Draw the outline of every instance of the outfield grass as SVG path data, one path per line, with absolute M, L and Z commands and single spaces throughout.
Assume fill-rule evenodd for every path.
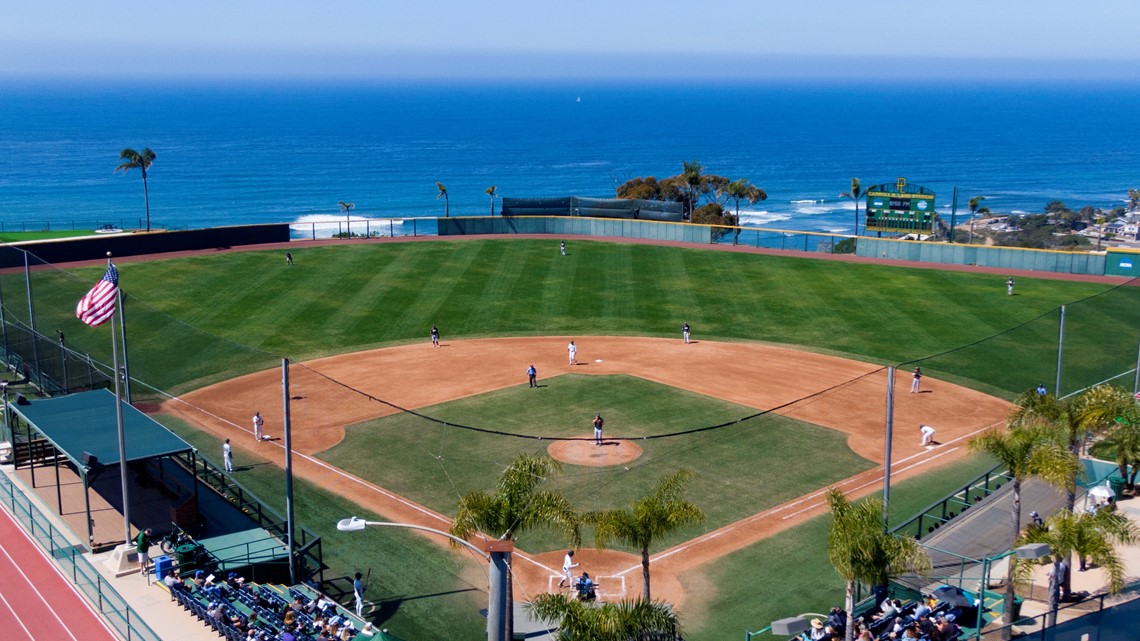
M 373 528 L 354 533 L 337 532 L 336 521 L 353 515 L 372 520 L 384 520 L 337 495 L 329 493 L 301 479 L 294 479 L 295 510 L 300 523 L 321 536 L 324 560 L 329 567 L 325 578 L 350 577 L 356 571 L 373 571 L 367 597 L 379 603 L 374 622 L 407 641 L 425 641 L 431 639 L 479 639 L 485 636 L 485 620 L 478 611 L 486 606 L 487 575 L 479 573 L 486 564 L 473 562 L 461 552 L 452 551 L 409 531 L 387 528 Z M 284 481 L 279 462 L 240 452 L 235 454 L 235 479 L 280 513 L 284 515 Z M 161 421 L 216 463 L 220 460 L 221 441 L 170 417 L 163 416 Z M 351 584 L 344 579 L 337 583 L 351 591 Z
M 830 607 L 843 605 L 844 585 L 827 559 L 827 537 L 832 517 L 823 515 L 680 576 L 687 600 L 683 609 L 686 638 L 701 640 L 743 638 L 745 629 L 759 630 L 775 620 L 808 612 L 827 613 Z M 891 485 L 891 524 L 896 525 L 993 467 L 994 460 L 978 454 L 917 477 Z
M 281 355 L 297 359 L 424 339 L 431 324 L 438 324 L 446 339 L 486 336 L 589 334 L 676 336 L 683 321 L 691 323 L 697 338 L 772 341 L 877 361 L 899 362 L 955 348 L 1006 329 L 1065 303 L 1107 290 L 1107 285 L 1022 278 L 1016 296 L 1006 296 L 1002 278 L 989 275 L 659 246 L 579 241 L 570 256 L 559 257 L 555 241 L 502 239 L 307 247 L 293 249 L 296 266 L 287 268 L 281 252 L 244 252 L 122 265 L 121 285 L 128 294 L 133 375 L 161 388 L 179 390 L 272 365 Z M 996 342 L 946 357 L 923 369 L 986 384 L 1008 397 L 1044 380 L 1056 358 L 1056 319 L 1052 316 L 1019 333 L 1015 341 Z M 1132 336 L 1140 289 L 1129 287 L 1084 305 L 1086 343 L 1071 356 L 1074 379 L 1086 378 L 1134 358 L 1103 340 L 1107 336 Z M 99 276 L 100 267 L 69 272 L 47 271 L 33 274 L 38 326 L 65 329 L 71 346 L 100 358 L 109 348 L 105 330 L 87 328 L 73 318 L 74 303 Z M 10 318 L 21 319 L 21 306 L 9 302 L 26 296 L 22 273 L 0 276 Z
M 565 494 L 581 512 L 624 507 L 648 492 L 660 477 L 685 467 L 698 473 L 686 495 L 707 512 L 705 524 L 684 528 L 660 540 L 658 548 L 668 547 L 871 468 L 874 464 L 851 451 L 844 433 L 780 416 L 769 415 L 726 428 L 664 439 L 636 441 L 644 449 L 641 458 L 625 466 L 599 468 L 568 465 L 547 486 Z M 523 385 L 421 409 L 421 413 L 441 420 L 487 427 L 506 432 L 547 437 L 591 437 L 593 412 L 605 416 L 607 437 L 642 437 L 725 423 L 757 412 L 753 409 L 629 376 L 566 375 L 544 379 L 542 388 L 535 390 Z M 493 490 L 500 470 L 519 452 L 546 454 L 548 441 L 509 438 L 440 425 L 408 414 L 399 414 L 349 426 L 345 440 L 319 456 L 334 465 L 453 517 L 459 497 L 472 490 Z M 519 545 L 532 553 L 564 547 L 565 543 L 556 533 L 542 531 L 521 535 Z M 826 465 L 817 465 L 809 452 L 827 452 Z

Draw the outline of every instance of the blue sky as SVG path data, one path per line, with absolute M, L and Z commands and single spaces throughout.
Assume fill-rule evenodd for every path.
M 504 0 L 480 3 L 443 0 L 417 2 L 382 0 L 232 0 L 160 1 L 36 0 L 6 3 L 0 14 L 0 76 L 167 76 L 470 77 L 652 77 L 705 79 L 747 77 L 916 77 L 1137 78 L 1140 74 L 1139 2 L 1135 0 L 954 0 L 941 2 L 889 0 L 704 0 L 697 2 L 622 0 Z

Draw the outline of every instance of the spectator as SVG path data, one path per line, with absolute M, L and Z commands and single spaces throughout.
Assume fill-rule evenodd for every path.
M 163 579 L 164 584 L 171 590 L 187 591 L 188 589 L 184 582 L 181 578 L 177 569 L 174 569 L 166 575 Z
M 829 638 L 831 634 L 826 630 L 822 621 L 817 618 L 813 618 L 810 622 L 811 628 L 808 632 L 809 639 L 812 641 L 823 641 Z
M 915 610 L 913 615 L 915 619 L 921 618 L 930 614 L 931 609 L 926 603 L 925 599 L 921 599 L 918 604 Z
M 136 545 L 136 549 L 141 569 L 140 573 L 146 576 L 149 557 L 149 550 L 152 544 L 153 529 L 147 528 L 138 534 L 135 541 Z
M 846 630 L 846 613 L 840 608 L 836 607 L 832 607 L 827 618 L 826 625 L 841 636 L 843 636 Z
M 1033 525 L 1039 527 L 1043 526 L 1044 522 L 1040 514 L 1036 511 L 1031 511 L 1029 515 L 1031 519 Z
M 295 627 L 290 624 L 286 624 L 284 630 L 279 637 L 280 641 L 296 641 L 296 637 L 294 633 Z
M 206 582 L 205 575 L 204 571 L 199 570 L 195 572 L 193 581 L 194 587 L 199 590 L 202 590 L 204 587 Z

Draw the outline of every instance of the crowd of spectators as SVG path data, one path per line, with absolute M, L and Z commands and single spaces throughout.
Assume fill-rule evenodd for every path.
M 860 641 L 958 641 L 962 629 L 955 623 L 956 619 L 969 615 L 970 608 L 952 607 L 931 597 L 924 596 L 920 600 L 903 603 L 898 599 L 885 598 L 878 607 L 854 619 L 854 637 Z M 834 607 L 825 619 L 811 618 L 809 631 L 800 636 L 803 641 L 841 641 L 845 638 L 847 619 L 844 609 Z
M 220 581 L 202 571 L 197 571 L 191 580 L 185 580 L 176 568 L 162 579 L 175 600 L 230 641 L 350 641 L 371 639 L 377 632 L 370 622 L 361 626 L 344 610 L 323 595 L 313 598 L 293 587 L 287 592 L 291 600 L 269 587 L 249 584 L 232 572 Z

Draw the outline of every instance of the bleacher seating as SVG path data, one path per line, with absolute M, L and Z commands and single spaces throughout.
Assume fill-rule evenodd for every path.
M 292 602 L 274 589 L 264 585 L 247 584 L 243 587 L 224 590 L 215 585 L 200 589 L 170 590 L 171 598 L 205 624 L 210 626 L 228 641 L 248 641 L 247 633 L 244 629 L 252 614 L 256 612 L 256 627 L 265 634 L 265 639 L 277 639 L 286 626 L 283 616 L 285 610 Z M 315 618 L 308 612 L 295 612 L 295 638 L 299 641 L 315 641 L 319 634 L 314 625 Z M 342 608 L 333 604 L 337 614 L 345 621 L 350 621 L 355 632 L 354 638 L 363 641 L 375 638 L 359 633 L 365 624 Z M 295 599 L 299 597 L 303 606 L 313 607 L 314 598 L 295 588 L 290 588 L 285 594 Z M 210 615 L 211 605 L 222 610 L 221 619 Z M 241 627 L 234 626 L 235 617 Z M 265 607 L 260 603 L 267 603 L 271 607 Z

